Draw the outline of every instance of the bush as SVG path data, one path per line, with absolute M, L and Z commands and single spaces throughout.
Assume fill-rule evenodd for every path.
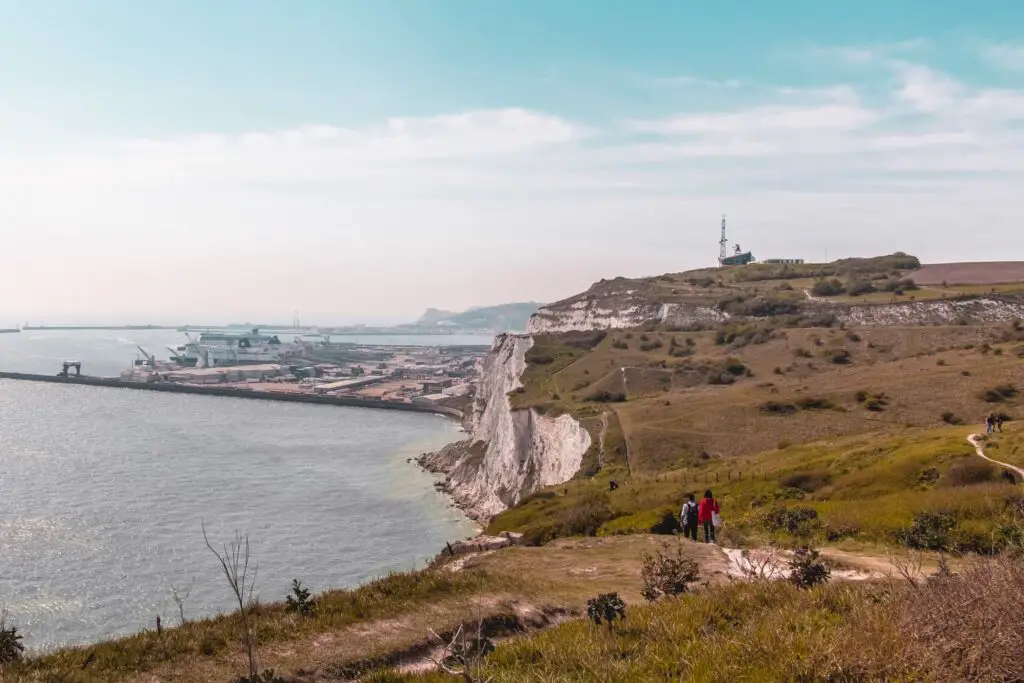
M 1004 384 L 980 392 L 978 396 L 983 400 L 990 403 L 996 403 L 1003 402 L 1016 396 L 1018 392 L 1012 385 Z
M 870 293 L 877 291 L 875 286 L 870 281 L 856 280 L 851 280 L 847 286 L 847 293 L 852 296 L 857 296 Z
M 901 293 L 905 291 L 913 291 L 918 289 L 918 287 L 914 281 L 908 278 L 902 279 L 893 278 L 886 281 L 882 286 L 883 291 L 897 293 Z
M 849 331 L 846 335 L 847 339 L 854 343 L 858 343 L 862 341 L 862 337 L 855 332 Z
M 796 404 L 800 409 L 807 410 L 821 410 L 834 409 L 837 407 L 835 403 L 828 399 L 817 397 L 805 397 L 797 400 Z
M 802 348 L 798 348 L 794 350 L 794 356 L 798 358 L 810 358 L 814 356 L 809 350 Z
M 760 409 L 763 413 L 778 415 L 789 415 L 797 412 L 797 408 L 794 404 L 770 400 L 761 404 Z
M 956 463 L 946 472 L 943 482 L 944 486 L 966 486 L 994 481 L 998 478 L 997 468 L 990 463 L 972 456 L 967 456 Z
M 535 347 L 528 350 L 525 355 L 525 358 L 528 364 L 540 365 L 553 363 L 554 359 L 553 355 L 551 353 Z
M 691 585 L 700 580 L 699 568 L 696 562 L 683 556 L 682 547 L 678 546 L 673 554 L 666 544 L 655 556 L 645 554 L 642 559 L 642 569 L 641 574 L 644 584 L 642 594 L 645 599 L 652 602 L 666 596 L 670 597 L 686 593 Z
M 725 361 L 724 370 L 728 373 L 735 376 L 741 376 L 747 373 L 747 367 L 741 362 L 734 358 L 730 358 Z
M 627 398 L 626 394 L 622 392 L 611 392 L 607 390 L 599 390 L 587 396 L 585 400 L 592 402 L 606 403 L 621 402 L 625 402 Z
M 850 363 L 852 359 L 850 352 L 845 349 L 839 349 L 831 354 L 830 361 L 835 364 L 845 365 Z
M 17 628 L 13 625 L 7 625 L 7 615 L 6 610 L 0 610 L 0 664 L 8 663 L 18 661 L 22 659 L 24 652 L 24 647 L 22 643 L 22 636 L 17 633 Z
M 949 512 L 933 512 L 923 511 L 915 514 L 913 524 L 905 529 L 898 533 L 899 540 L 909 548 L 925 550 L 946 551 L 950 549 L 951 539 L 951 533 L 957 524 L 955 517 Z
M 963 420 L 957 416 L 951 411 L 944 411 L 941 415 L 942 421 L 948 424 L 953 425 L 959 425 L 963 424 Z
M 625 618 L 626 614 L 626 605 L 616 592 L 598 595 L 599 596 L 589 599 L 587 605 L 587 611 L 588 617 L 596 626 L 605 623 L 611 628 L 614 622 Z
M 616 349 L 623 350 L 629 350 L 629 345 L 626 341 L 616 340 L 612 342 L 612 347 Z
M 812 294 L 820 297 L 834 296 L 843 294 L 845 290 L 842 284 L 838 279 L 833 278 L 831 279 L 823 279 L 816 282 L 812 288 Z
M 572 536 L 594 536 L 602 525 L 615 516 L 606 493 L 592 492 L 570 507 L 557 511 L 551 520 L 525 530 L 523 540 L 525 544 L 536 546 L 542 545 L 556 538 Z
M 864 404 L 865 409 L 874 412 L 883 412 L 887 405 L 887 401 L 885 401 L 876 397 L 871 397 Z
M 799 489 L 807 493 L 812 493 L 822 488 L 830 483 L 832 479 L 831 473 L 826 470 L 811 470 L 813 471 L 802 472 L 789 475 L 780 481 L 781 485 L 787 488 Z
M 803 589 L 808 589 L 827 582 L 831 573 L 830 569 L 820 557 L 820 553 L 816 549 L 807 546 L 796 549 L 789 563 L 790 574 L 788 580 L 797 587 Z
M 791 508 L 783 507 L 777 507 L 770 510 L 763 515 L 762 522 L 766 529 L 773 532 L 784 531 L 792 535 L 805 535 L 811 532 L 818 521 L 818 513 L 815 509 L 796 507 Z
M 663 347 L 663 343 L 660 340 L 656 339 L 655 340 L 647 341 L 640 343 L 640 350 L 646 352 L 661 348 Z
M 293 579 L 291 588 L 292 594 L 286 596 L 286 610 L 304 616 L 310 616 L 315 606 L 315 602 L 311 597 L 309 589 L 303 587 L 298 579 Z

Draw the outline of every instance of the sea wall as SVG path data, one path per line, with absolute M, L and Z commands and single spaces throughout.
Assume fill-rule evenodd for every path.
M 570 415 L 553 418 L 541 415 L 532 409 L 512 410 L 508 395 L 522 384 L 520 379 L 526 367 L 525 353 L 534 343 L 529 335 L 504 334 L 497 337 L 491 351 L 483 360 L 472 412 L 469 421 L 470 438 L 422 458 L 420 463 L 429 470 L 447 474 L 444 487 L 472 518 L 484 520 L 519 502 L 522 498 L 545 486 L 564 483 L 578 471 L 584 454 L 591 444 L 590 434 Z
M 461 420 L 465 417 L 462 412 L 454 408 L 428 404 L 395 402 L 351 396 L 337 396 L 297 393 L 261 391 L 256 388 L 220 387 L 213 385 L 199 385 L 168 383 L 153 383 L 133 382 L 110 378 L 46 375 L 6 372 L 0 372 L 0 380 L 14 380 L 138 390 L 262 400 L 394 410 L 436 414 Z

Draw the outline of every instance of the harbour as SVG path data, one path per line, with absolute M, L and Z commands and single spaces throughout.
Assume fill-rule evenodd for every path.
M 0 372 L 0 379 L 61 384 L 163 392 L 167 393 L 190 394 L 299 403 L 393 410 L 436 414 L 458 419 L 464 418 L 461 410 L 441 405 L 409 402 L 391 402 L 353 396 L 343 396 L 312 393 L 296 393 L 277 391 L 263 391 L 248 387 L 225 387 L 190 384 L 127 382 L 113 378 L 47 375 L 7 372 Z

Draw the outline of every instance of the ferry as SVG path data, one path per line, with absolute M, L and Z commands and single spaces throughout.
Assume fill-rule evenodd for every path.
M 186 333 L 187 343 L 176 348 L 168 347 L 171 352 L 171 360 L 185 367 L 215 367 L 280 362 L 285 347 L 277 336 L 260 334 L 258 329 L 254 328 L 248 333 L 204 332 L 196 339 Z

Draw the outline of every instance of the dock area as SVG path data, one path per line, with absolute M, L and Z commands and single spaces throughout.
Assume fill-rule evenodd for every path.
M 452 407 L 420 403 L 391 401 L 355 396 L 335 395 L 290 391 L 262 390 L 258 387 L 272 387 L 272 384 L 253 384 L 242 386 L 205 385 L 184 383 L 142 382 L 123 381 L 119 379 L 83 376 L 62 376 L 7 372 L 0 372 L 0 379 L 92 386 L 100 387 L 202 395 L 340 406 L 396 410 L 436 414 L 459 420 L 463 419 L 463 412 Z

